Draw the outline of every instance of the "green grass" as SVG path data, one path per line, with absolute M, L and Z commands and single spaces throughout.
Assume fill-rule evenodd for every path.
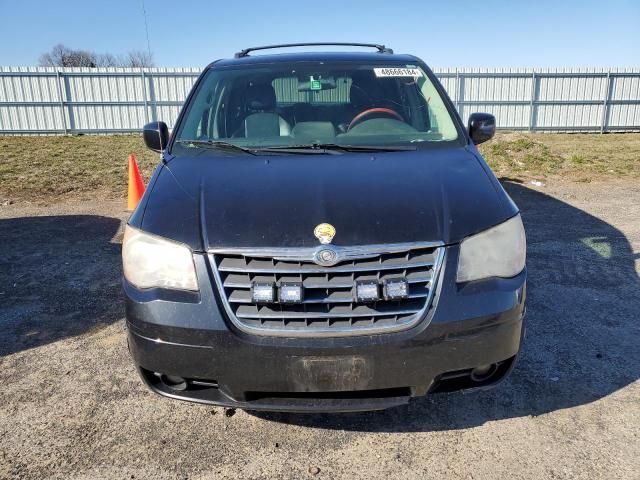
M 513 175 L 517 173 L 534 172 L 537 174 L 546 174 L 556 172 L 562 163 L 562 158 L 550 150 L 548 146 L 543 143 L 534 141 L 526 137 L 509 140 L 503 140 L 497 139 L 486 145 L 481 147 L 481 150 L 493 170 L 501 174 Z
M 146 149 L 139 135 L 86 136 L 0 136 L 0 203 L 5 200 L 47 202 L 60 199 L 126 198 L 127 184 L 127 163 L 129 152 L 135 153 L 146 184 L 159 159 L 158 155 Z M 534 179 L 558 178 L 567 181 L 588 182 L 602 178 L 640 178 L 640 134 L 546 134 L 500 133 L 494 139 L 480 146 L 480 150 L 498 176 L 525 180 Z
M 113 136 L 8 136 L 0 137 L 0 198 L 39 201 L 65 197 L 80 198 L 126 198 L 128 175 L 127 171 L 129 153 L 134 152 L 143 177 L 146 184 L 160 157 L 147 149 L 139 135 L 115 135 Z
M 498 176 L 523 179 L 534 178 L 551 178 L 556 177 L 571 181 L 586 182 L 603 178 L 640 177 L 640 134 L 550 134 L 498 133 L 494 139 L 480 146 L 480 150 L 491 167 Z

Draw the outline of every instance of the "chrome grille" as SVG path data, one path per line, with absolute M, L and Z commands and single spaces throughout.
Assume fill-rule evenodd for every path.
M 406 329 L 416 324 L 429 308 L 445 249 L 439 244 L 413 244 L 331 247 L 338 254 L 338 262 L 332 266 L 320 266 L 314 259 L 317 252 L 325 247 L 298 249 L 229 249 L 211 250 L 210 255 L 218 288 L 230 319 L 242 331 L 262 335 L 287 336 L 338 336 L 381 333 Z M 360 303 L 353 300 L 356 281 L 380 281 L 405 277 L 410 285 L 408 298 L 397 300 L 382 300 L 372 303 Z M 301 282 L 304 288 L 304 301 L 296 304 L 254 304 L 251 295 L 251 284 L 264 282 L 279 285 L 283 282 Z

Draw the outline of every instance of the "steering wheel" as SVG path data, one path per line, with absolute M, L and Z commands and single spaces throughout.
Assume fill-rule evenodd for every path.
M 404 120 L 400 114 L 394 110 L 387 108 L 370 108 L 361 112 L 354 117 L 349 124 L 347 131 L 348 132 L 357 124 L 361 122 L 364 118 L 373 114 L 384 114 L 393 117 L 398 120 L 404 122 Z

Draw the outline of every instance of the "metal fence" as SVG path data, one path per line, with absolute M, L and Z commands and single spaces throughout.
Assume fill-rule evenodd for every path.
M 32 67 L 0 67 L 0 134 L 122 133 L 139 131 L 142 125 L 152 120 L 162 120 L 172 125 L 187 94 L 200 72 L 199 68 L 107 69 Z M 608 132 L 613 131 L 640 131 L 640 68 L 588 69 L 474 69 L 440 68 L 434 70 L 448 92 L 464 121 L 474 111 L 485 111 L 496 115 L 499 128 L 512 130 Z

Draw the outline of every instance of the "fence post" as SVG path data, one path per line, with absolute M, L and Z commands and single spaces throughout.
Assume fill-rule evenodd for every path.
M 466 77 L 464 72 L 460 72 L 456 68 L 456 106 L 459 114 L 462 119 L 463 109 L 465 104 L 465 79 Z M 462 120 L 465 122 L 468 120 L 464 118 Z
M 458 69 L 456 67 L 456 77 L 455 75 L 456 80 L 455 103 L 456 109 L 459 115 L 461 114 L 460 109 L 460 77 Z
M 603 103 L 603 110 L 600 129 L 600 133 L 603 134 L 607 126 L 608 120 L 609 107 L 609 103 L 611 92 L 611 73 L 609 69 L 606 78 L 606 84 L 605 95 Z
M 536 75 L 535 70 L 532 74 L 532 82 L 530 103 L 530 107 L 529 126 L 528 131 L 532 132 L 535 126 L 534 122 L 535 118 L 535 114 L 537 95 L 537 84 L 538 78 Z
M 61 85 L 62 78 L 60 70 L 56 70 L 57 85 L 59 97 L 59 102 L 61 118 L 63 125 L 64 134 L 66 135 L 68 133 L 67 124 L 64 105 L 63 93 L 62 84 Z
M 144 106 L 145 114 L 145 123 L 149 123 L 149 116 L 148 107 L 147 96 L 148 98 L 147 91 L 146 76 L 143 68 L 141 68 L 142 89 L 143 95 Z

